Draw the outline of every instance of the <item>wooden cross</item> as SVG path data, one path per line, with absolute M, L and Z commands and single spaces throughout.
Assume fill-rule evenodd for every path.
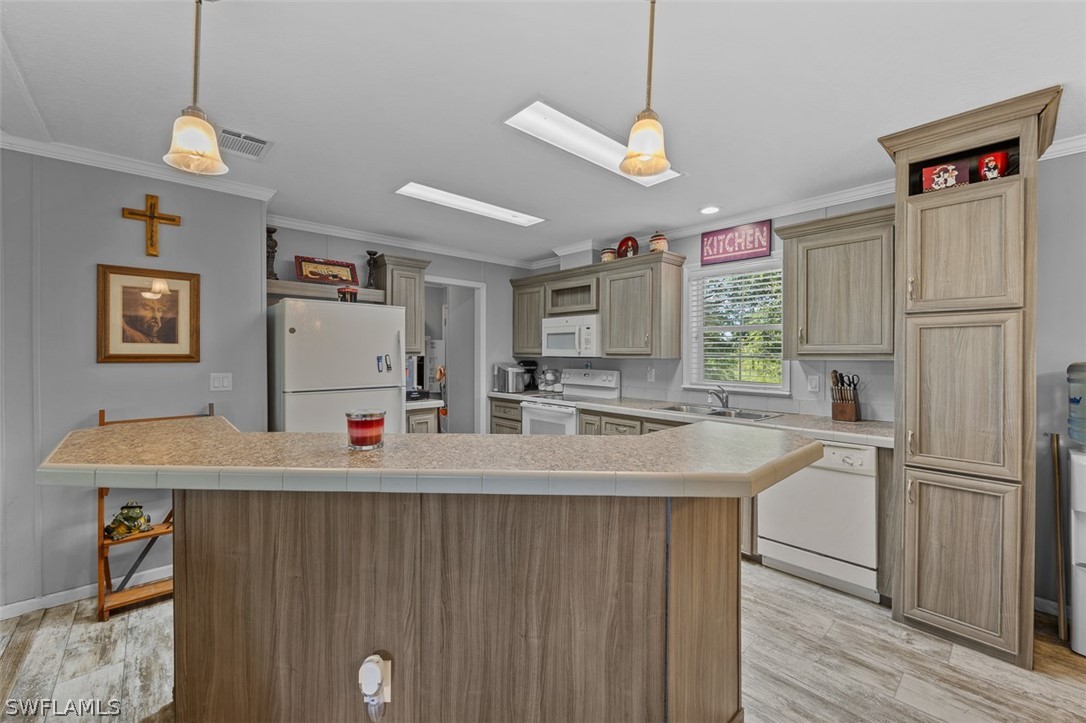
M 158 208 L 159 196 L 147 194 L 145 198 L 145 209 L 122 208 L 122 218 L 143 221 L 146 225 L 146 255 L 158 257 L 158 223 L 175 226 L 181 226 L 181 216 L 159 213 Z

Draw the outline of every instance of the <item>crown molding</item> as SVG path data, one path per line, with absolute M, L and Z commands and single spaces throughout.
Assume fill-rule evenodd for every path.
M 1065 138 L 1058 141 L 1054 141 L 1040 158 L 1040 160 L 1048 160 L 1054 158 L 1086 152 L 1086 134 Z
M 228 180 L 217 177 L 200 176 L 183 172 L 162 164 L 157 164 L 54 142 L 43 142 L 11 135 L 0 132 L 0 148 L 127 173 L 143 177 L 156 179 L 254 199 L 267 202 L 276 195 L 277 190 Z
M 527 263 L 527 268 L 533 270 L 537 270 L 560 266 L 560 258 L 556 257 L 550 257 L 541 259 Z
M 593 251 L 597 248 L 595 242 L 590 238 L 585 240 L 553 248 L 553 253 L 561 257 L 566 255 L 588 251 Z
M 447 247 L 432 243 L 412 240 L 381 234 L 320 223 L 278 215 L 269 214 L 266 221 L 269 225 L 312 233 L 418 251 L 450 257 L 474 260 L 499 265 L 528 269 L 533 268 L 531 262 L 487 254 L 461 250 L 451 250 Z
M 879 182 L 770 207 L 733 216 L 717 218 L 713 221 L 665 231 L 669 238 L 676 239 L 699 235 L 705 232 L 770 219 L 775 219 L 809 211 L 823 209 L 834 206 L 894 193 L 893 179 Z

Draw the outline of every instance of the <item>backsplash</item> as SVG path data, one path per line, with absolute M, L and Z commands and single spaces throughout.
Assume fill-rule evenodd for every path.
M 781 397 L 735 393 L 730 394 L 730 406 L 776 412 L 831 416 L 831 404 L 828 386 L 828 374 L 833 369 L 860 377 L 859 393 L 861 419 L 877 421 L 894 421 L 894 386 L 892 361 L 837 360 L 833 361 L 787 361 L 791 383 L 791 397 Z M 579 368 L 590 362 L 593 368 L 619 370 L 622 374 L 622 396 L 673 402 L 704 403 L 708 400 L 706 392 L 682 389 L 682 361 L 655 359 L 566 359 L 544 358 L 539 360 L 540 368 Z M 807 377 L 818 375 L 819 392 L 807 392 Z M 648 382 L 651 369 L 654 380 Z

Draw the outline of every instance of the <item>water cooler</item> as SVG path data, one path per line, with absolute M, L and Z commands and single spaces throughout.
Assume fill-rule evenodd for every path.
M 1070 498 L 1071 507 L 1070 518 L 1071 580 L 1071 649 L 1081 655 L 1086 655 L 1086 449 L 1071 449 L 1070 455 L 1071 463 L 1070 481 L 1071 485 Z

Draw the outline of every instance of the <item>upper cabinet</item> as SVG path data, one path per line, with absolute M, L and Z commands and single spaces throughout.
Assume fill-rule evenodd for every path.
M 544 286 L 541 282 L 520 286 L 513 285 L 513 356 L 539 356 L 542 352 L 542 321 L 544 314 Z
M 598 279 L 595 273 L 571 278 L 552 281 L 545 284 L 545 311 L 547 316 L 567 314 L 581 314 L 595 312 L 598 308 Z
M 894 346 L 894 208 L 887 207 L 778 228 L 775 233 L 784 240 L 784 357 L 789 358 L 839 358 L 843 356 L 866 358 L 891 358 Z
M 1022 176 L 1010 176 L 1005 178 L 922 195 L 911 196 L 906 199 L 907 230 L 905 237 L 906 313 L 987 308 L 1017 308 L 1023 306 L 1024 242 L 1022 211 Z
M 377 262 L 375 283 L 377 288 L 386 291 L 386 304 L 406 307 L 406 315 L 404 353 L 408 355 L 424 355 L 425 335 L 424 315 L 425 311 L 425 270 L 430 265 L 430 261 L 411 258 L 390 256 L 383 254 L 377 257 Z
M 541 355 L 541 327 L 543 317 L 599 312 L 603 341 L 600 353 L 605 357 L 679 358 L 681 354 L 681 319 L 683 255 L 668 252 L 649 253 L 638 256 L 530 277 L 510 280 L 513 287 L 513 354 L 520 356 Z

